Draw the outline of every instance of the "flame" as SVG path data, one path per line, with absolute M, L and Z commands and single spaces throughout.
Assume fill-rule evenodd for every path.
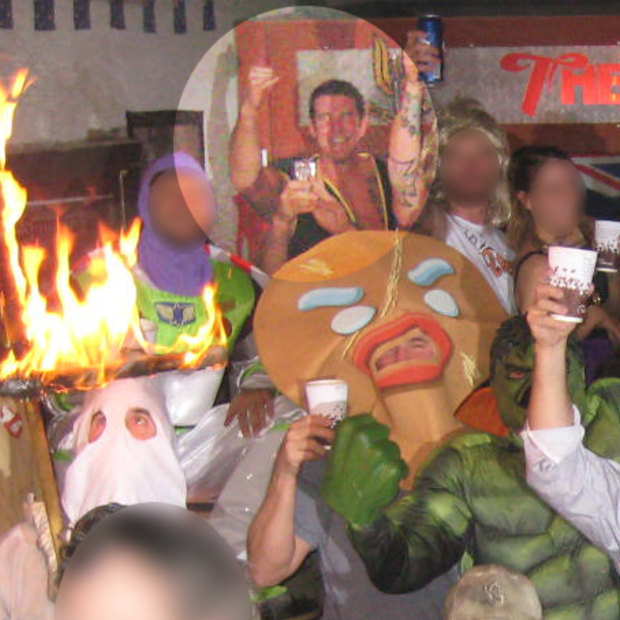
M 118 236 L 102 229 L 99 235 L 100 249 L 92 255 L 86 275 L 88 283 L 76 288 L 69 259 L 75 242 L 72 233 L 59 223 L 56 242 L 53 302 L 45 296 L 39 286 L 40 269 L 47 257 L 44 248 L 28 246 L 20 248 L 14 229 L 26 209 L 27 192 L 6 168 L 6 143 L 11 135 L 13 118 L 18 99 L 29 85 L 27 70 L 20 70 L 8 91 L 0 85 L 0 221 L 2 227 L 0 243 L 4 243 L 9 264 L 6 274 L 16 293 L 11 302 L 17 305 L 28 350 L 21 357 L 12 350 L 0 364 L 0 380 L 15 375 L 26 378 L 36 376 L 48 381 L 62 375 L 73 375 L 87 370 L 99 385 L 113 378 L 113 370 L 128 360 L 128 350 L 138 344 L 144 353 L 158 355 L 183 351 L 180 365 L 190 367 L 200 363 L 213 346 L 226 346 L 226 333 L 221 312 L 216 302 L 216 288 L 210 284 L 204 288 L 203 295 L 208 319 L 195 336 L 182 335 L 172 347 L 167 348 L 148 342 L 142 334 L 137 306 L 137 291 L 132 270 L 136 264 L 141 222 L 137 218 L 127 232 Z M 5 293 L 4 304 L 9 303 Z

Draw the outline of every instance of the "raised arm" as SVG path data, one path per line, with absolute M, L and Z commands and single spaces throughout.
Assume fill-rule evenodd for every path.
M 521 266 L 515 285 L 515 298 L 519 311 L 525 314 L 536 301 L 536 291 L 538 285 L 548 269 L 547 257 L 539 254 L 535 254 L 526 259 Z M 610 339 L 616 344 L 620 344 L 620 323 L 611 310 L 614 306 L 589 305 L 587 309 L 584 322 L 577 326 L 575 333 L 580 340 L 584 340 L 596 329 L 605 329 Z M 618 292 L 614 291 L 613 295 L 620 297 Z M 612 295 L 612 304 L 616 302 Z
M 425 31 L 417 30 L 412 30 L 407 33 L 407 38 L 405 46 L 405 51 L 416 65 L 419 71 L 424 72 L 433 71 L 441 62 L 441 50 L 429 45 L 427 39 L 428 35 Z
M 232 181 L 236 191 L 243 191 L 252 187 L 257 181 L 262 170 L 259 134 L 259 113 L 266 96 L 279 79 L 270 67 L 252 66 L 249 71 L 245 97 L 240 106 L 239 116 L 231 137 L 229 152 L 229 161 Z
M 529 426 L 532 430 L 568 426 L 573 424 L 573 411 L 566 378 L 566 353 L 568 337 L 574 328 L 574 324 L 560 321 L 551 317 L 550 313 L 567 314 L 567 309 L 561 302 L 563 294 L 561 290 L 547 284 L 538 284 L 535 295 L 535 303 L 529 307 L 527 317 L 535 342 L 535 353 L 536 357 L 528 418 Z
M 413 491 L 395 503 L 399 490 L 399 482 L 406 474 L 407 468 L 402 460 L 397 446 L 387 438 L 390 430 L 369 415 L 351 417 L 344 421 L 338 431 L 322 493 L 327 503 L 347 520 L 351 541 L 365 564 L 370 578 L 378 589 L 390 593 L 404 593 L 419 589 L 446 571 L 458 561 L 465 550 L 467 537 L 471 534 L 472 517 L 466 502 L 458 493 L 458 478 L 463 465 L 455 450 L 445 449 L 435 457 L 418 479 Z
M 620 465 L 585 448 L 583 441 L 585 431 L 580 422 L 579 412 L 574 408 L 567 388 L 566 371 L 566 353 L 567 339 L 574 326 L 550 318 L 549 313 L 565 313 L 565 308 L 557 302 L 561 295 L 559 290 L 547 285 L 539 285 L 536 291 L 536 301 L 528 312 L 528 319 L 535 341 L 536 360 L 528 418 L 528 426 L 523 433 L 528 483 L 545 501 L 596 545 L 605 551 L 620 567 Z M 602 384 L 592 402 L 597 403 L 601 412 L 590 425 L 592 444 L 611 454 L 618 455 L 617 445 L 618 423 L 617 411 L 620 404 L 620 387 L 615 379 L 613 384 Z M 612 415 L 603 416 L 605 407 L 613 409 Z
M 427 198 L 435 171 L 436 127 L 425 86 L 418 78 L 418 71 L 408 56 L 404 55 L 403 62 L 405 77 L 399 110 L 393 121 L 390 134 L 388 168 L 393 197 L 392 206 L 400 228 L 410 228 L 418 218 Z
M 329 427 L 329 419 L 315 416 L 309 416 L 293 422 L 277 455 L 272 476 L 265 499 L 250 528 L 248 538 L 249 573 L 254 581 L 260 588 L 278 584 L 297 570 L 312 548 L 311 544 L 296 534 L 296 512 L 297 480 L 302 463 L 323 458 L 326 453 L 325 445 L 333 440 L 333 432 Z

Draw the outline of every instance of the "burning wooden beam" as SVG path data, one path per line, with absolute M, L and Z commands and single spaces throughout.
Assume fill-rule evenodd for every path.
M 186 364 L 185 354 L 150 355 L 130 353 L 116 366 L 106 368 L 104 372 L 104 381 L 102 383 L 100 370 L 79 368 L 72 372 L 68 372 L 48 377 L 43 374 L 26 378 L 15 376 L 10 377 L 0 383 L 0 396 L 6 396 L 14 398 L 25 399 L 35 398 L 44 391 L 88 390 L 99 387 L 104 383 L 124 378 L 146 376 L 173 370 L 192 370 L 209 367 L 226 365 L 228 357 L 226 348 L 221 346 L 213 346 L 202 359 L 197 360 L 188 368 Z

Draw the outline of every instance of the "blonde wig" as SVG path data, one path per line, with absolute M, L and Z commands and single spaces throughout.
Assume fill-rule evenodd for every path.
M 494 227 L 504 226 L 509 220 L 511 212 L 511 201 L 508 181 L 509 149 L 506 134 L 496 121 L 482 106 L 476 99 L 463 98 L 453 101 L 438 114 L 439 136 L 439 160 L 441 166 L 441 157 L 446 146 L 454 135 L 464 130 L 472 129 L 482 132 L 491 142 L 497 150 L 500 167 L 500 179 L 487 213 L 487 225 Z M 439 207 L 446 211 L 450 208 L 438 174 L 433 185 L 428 203 L 433 208 Z

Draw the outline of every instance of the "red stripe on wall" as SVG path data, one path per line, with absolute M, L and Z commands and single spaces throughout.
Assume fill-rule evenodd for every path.
M 448 47 L 491 47 L 549 45 L 617 45 L 620 40 L 620 15 L 614 16 L 604 16 L 490 17 L 461 17 L 445 18 L 445 42 Z M 370 21 L 383 30 L 402 45 L 406 39 L 406 33 L 416 27 L 417 19 L 413 18 L 371 19 Z

